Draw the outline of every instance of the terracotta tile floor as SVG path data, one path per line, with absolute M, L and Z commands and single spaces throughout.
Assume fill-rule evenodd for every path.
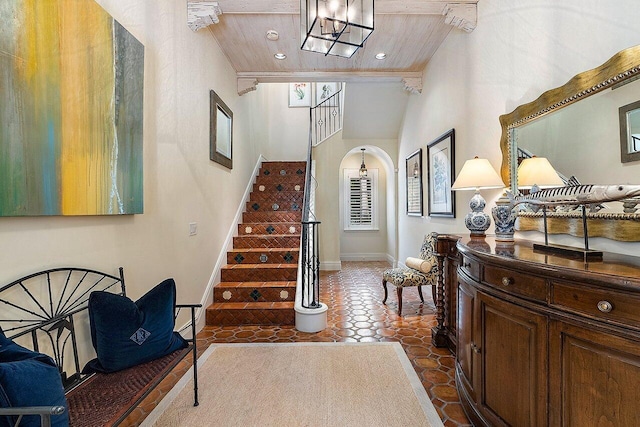
M 439 349 L 431 346 L 431 329 L 435 324 L 435 309 L 429 289 L 424 291 L 425 305 L 421 304 L 416 289 L 406 289 L 403 296 L 403 316 L 398 316 L 395 292 L 390 284 L 387 306 L 382 305 L 383 292 L 381 284 L 381 273 L 389 265 L 384 262 L 342 262 L 342 271 L 321 273 L 321 300 L 329 305 L 328 328 L 318 334 L 302 333 L 291 327 L 257 326 L 217 327 L 207 326 L 198 335 L 198 343 L 201 353 L 210 343 L 283 342 L 322 341 L 361 342 L 394 341 L 400 342 L 405 350 L 445 426 L 470 426 L 469 422 L 464 413 L 455 387 L 454 372 L 454 358 L 447 349 Z M 137 425 L 148 414 L 189 367 L 188 360 L 182 362 L 131 415 L 126 421 L 126 425 Z M 388 410 L 393 410 L 393 404 L 390 398 Z

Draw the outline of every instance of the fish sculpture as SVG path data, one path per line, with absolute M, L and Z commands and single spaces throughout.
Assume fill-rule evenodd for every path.
M 630 185 L 621 184 L 617 185 L 585 185 L 567 186 L 540 190 L 523 196 L 514 197 L 512 193 L 508 195 L 513 206 L 524 203 L 541 206 L 548 206 L 592 204 L 622 200 L 640 195 L 640 185 Z

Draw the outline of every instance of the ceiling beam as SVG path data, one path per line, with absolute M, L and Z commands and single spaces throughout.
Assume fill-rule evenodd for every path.
M 342 71 L 316 71 L 306 72 L 302 71 L 298 72 L 238 72 L 236 76 L 240 79 L 251 79 L 260 83 L 271 83 L 294 82 L 304 81 L 307 82 L 340 81 L 345 82 L 361 82 L 366 81 L 389 82 L 395 81 L 400 82 L 404 79 L 413 78 L 422 78 L 422 72 L 399 71 L 395 72 L 361 71 L 346 70 Z
M 375 3 L 375 14 L 416 14 L 441 15 L 447 6 L 453 3 L 458 4 L 465 4 L 476 5 L 479 0 L 456 0 L 452 1 L 430 0 L 377 0 Z M 224 14 L 300 14 L 300 0 L 280 0 L 276 1 L 256 0 L 217 0 L 218 3 Z

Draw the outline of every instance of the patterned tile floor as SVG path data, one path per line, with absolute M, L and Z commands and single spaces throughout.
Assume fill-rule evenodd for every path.
M 321 300 L 329 305 L 328 328 L 321 332 L 313 334 L 300 332 L 291 327 L 242 326 L 232 327 L 205 327 L 198 335 L 198 344 L 202 352 L 210 343 L 286 342 L 320 341 L 329 342 L 362 342 L 395 341 L 400 342 L 405 350 L 445 426 L 470 426 L 469 422 L 462 409 L 455 386 L 454 373 L 454 358 L 447 349 L 439 349 L 431 346 L 431 328 L 436 324 L 434 307 L 430 291 L 424 292 L 425 304 L 421 303 L 415 289 L 404 290 L 403 316 L 398 316 L 395 292 L 390 288 L 387 306 L 382 305 L 383 292 L 381 284 L 381 273 L 389 264 L 382 262 L 344 262 L 342 271 L 321 273 Z M 188 368 L 188 360 L 180 364 L 132 414 L 126 421 L 126 425 L 137 425 L 155 406 Z M 391 401 L 389 410 L 393 410 Z

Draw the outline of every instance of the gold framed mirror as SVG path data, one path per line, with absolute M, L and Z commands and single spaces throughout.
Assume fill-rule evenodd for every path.
M 561 150 L 556 159 L 549 158 L 552 164 L 568 159 L 574 160 L 574 166 L 563 165 L 569 170 L 556 169 L 567 177 L 574 177 L 584 184 L 612 184 L 625 183 L 640 184 L 640 161 L 625 163 L 620 162 L 620 153 L 618 107 L 640 99 L 640 45 L 621 51 L 600 66 L 576 75 L 563 86 L 546 91 L 535 100 L 517 107 L 513 112 L 500 116 L 502 134 L 500 143 L 502 154 L 501 176 L 509 188 L 517 194 L 517 172 L 519 147 L 521 154 L 525 135 L 529 134 L 541 139 L 562 138 L 550 143 L 556 151 Z M 640 241 L 640 199 L 637 205 L 618 206 L 588 213 L 590 237 L 604 237 L 621 241 Z M 576 210 L 550 213 L 547 225 L 549 234 L 568 234 L 576 236 L 583 236 L 581 213 Z M 516 227 L 519 231 L 543 231 L 542 212 L 519 212 Z M 582 130 L 584 124 L 595 121 L 585 117 L 610 118 L 615 124 L 598 125 L 597 131 Z M 607 173 L 606 179 L 626 180 L 626 176 L 617 174 L 628 173 L 628 182 L 603 182 L 602 173 Z M 592 147 L 581 133 L 597 134 Z M 583 160 L 590 157 L 601 163 L 588 167 Z M 609 153 L 616 161 L 603 162 L 602 153 Z M 574 136 L 579 140 L 577 149 L 568 143 Z M 585 172 L 594 170 L 600 172 L 595 180 Z M 563 122 L 572 124 L 569 130 L 558 128 Z M 594 105 L 603 101 L 602 111 Z M 541 155 L 534 152 L 527 155 Z

